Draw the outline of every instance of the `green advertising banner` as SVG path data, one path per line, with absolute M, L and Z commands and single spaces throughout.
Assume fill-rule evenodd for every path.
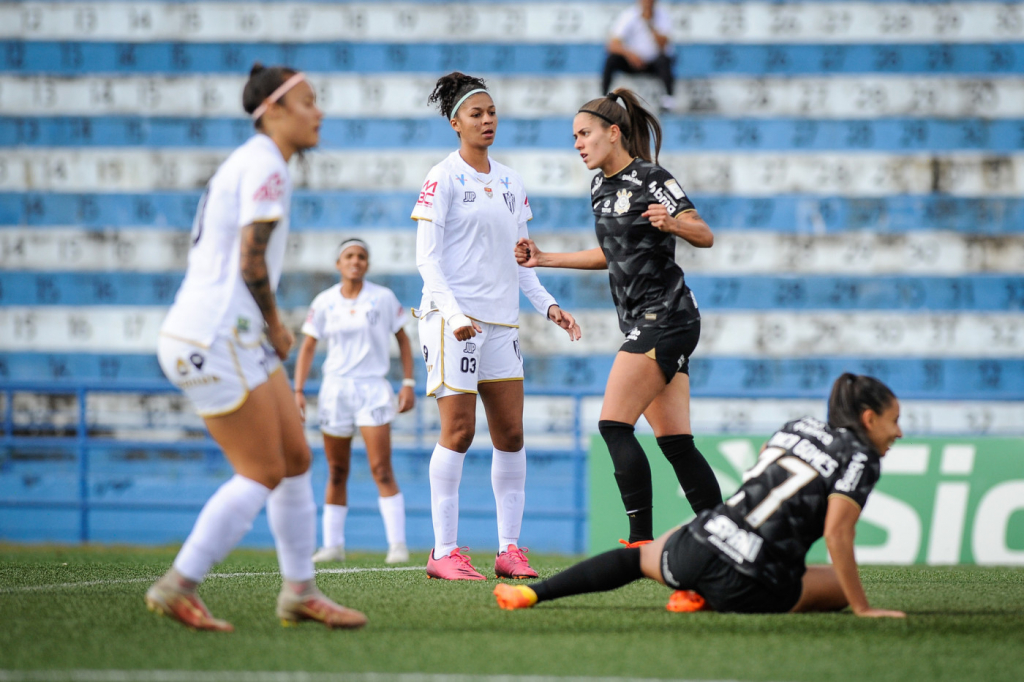
M 858 561 L 867 564 L 981 564 L 1024 565 L 1024 438 L 909 438 L 899 442 L 883 459 L 883 473 L 858 522 L 856 548 Z M 596 553 L 619 546 L 618 539 L 628 537 L 628 525 L 606 446 L 599 436 L 592 437 L 590 453 L 590 553 Z M 742 474 L 754 464 L 765 436 L 697 437 L 696 444 L 714 469 L 726 498 L 740 486 Z M 694 517 L 672 470 L 651 435 L 639 436 L 651 464 L 654 487 L 654 516 L 655 536 Z M 807 557 L 812 564 L 827 561 L 824 543 L 819 541 Z

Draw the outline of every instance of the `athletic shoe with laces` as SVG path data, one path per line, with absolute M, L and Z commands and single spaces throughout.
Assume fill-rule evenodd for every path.
M 394 564 L 405 563 L 409 561 L 409 552 L 405 543 L 395 543 L 390 545 L 385 560 L 385 564 Z
M 671 612 L 695 612 L 708 609 L 705 599 L 695 591 L 689 590 L 676 590 L 671 596 L 665 608 Z
M 473 567 L 469 556 L 461 554 L 462 549 L 469 549 L 467 547 L 453 549 L 449 555 L 435 560 L 433 550 L 429 554 L 426 570 L 428 578 L 451 580 L 486 580 L 486 578 Z
M 145 602 L 149 610 L 158 614 L 168 616 L 193 629 L 226 632 L 230 632 L 234 629 L 232 625 L 226 621 L 214 618 L 196 593 L 177 590 L 166 584 L 163 578 L 147 590 L 145 597 Z
M 500 552 L 496 555 L 494 571 L 497 578 L 536 578 L 539 574 L 530 566 L 525 554 L 530 550 L 509 545 L 506 552 Z
M 331 547 L 324 547 L 319 550 L 313 555 L 312 560 L 315 563 L 338 562 L 344 562 L 346 558 L 344 545 Z
M 625 545 L 626 548 L 637 548 L 643 545 L 649 544 L 653 542 L 653 540 L 643 540 L 635 541 L 631 542 L 623 539 L 619 539 L 619 543 Z
M 514 610 L 533 607 L 537 602 L 537 595 L 530 587 L 523 585 L 510 585 L 502 583 L 495 587 L 493 593 L 496 597 L 499 607 L 506 610 Z
M 296 594 L 286 587 L 278 595 L 276 614 L 286 628 L 304 620 L 311 620 L 320 622 L 330 628 L 347 628 L 352 629 L 364 626 L 368 621 L 367 617 L 359 611 L 339 605 L 327 597 L 316 588 L 304 594 Z

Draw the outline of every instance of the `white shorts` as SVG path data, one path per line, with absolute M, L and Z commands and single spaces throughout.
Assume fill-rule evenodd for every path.
M 252 390 L 267 381 L 270 374 L 281 368 L 281 362 L 270 347 L 259 342 L 245 346 L 236 338 L 219 335 L 209 347 L 161 332 L 158 343 L 158 361 L 166 377 L 190 399 L 201 417 L 212 417 L 226 415 L 240 408 Z
M 368 427 L 381 426 L 392 422 L 397 414 L 397 399 L 390 384 L 385 378 L 357 379 L 325 377 L 322 381 L 318 397 L 318 416 L 321 431 L 327 435 L 340 438 L 347 438 L 353 435 L 356 427 Z
M 438 397 L 462 393 L 476 394 L 480 383 L 504 381 L 523 381 L 524 373 L 517 327 L 477 322 L 483 331 L 467 341 L 458 341 L 440 313 L 432 310 L 419 320 L 419 337 L 428 374 L 426 395 Z

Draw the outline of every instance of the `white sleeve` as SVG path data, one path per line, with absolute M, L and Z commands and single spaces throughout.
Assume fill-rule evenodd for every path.
M 450 322 L 452 317 L 462 314 L 459 306 L 443 272 L 441 262 L 443 249 L 444 229 L 434 222 L 426 219 L 418 220 L 416 252 L 416 264 L 431 300 L 441 313 L 444 320 Z
M 411 218 L 418 221 L 430 221 L 441 227 L 445 225 L 450 202 L 451 182 L 446 171 L 439 166 L 435 166 L 429 172 L 414 207 Z
M 259 162 L 248 165 L 242 173 L 239 183 L 239 223 L 238 227 L 243 227 L 255 222 L 267 222 L 281 220 L 286 214 L 284 202 L 288 180 L 288 168 L 281 163 L 264 164 L 260 158 Z
M 305 320 L 301 328 L 302 333 L 313 338 L 318 339 L 322 338 L 324 334 L 324 312 L 321 306 L 316 305 L 321 298 L 319 296 L 312 302 Z
M 616 19 L 613 23 L 610 32 L 611 38 L 615 38 L 623 40 L 634 19 L 634 9 L 632 7 L 623 11 Z
M 659 7 L 655 9 L 653 20 L 654 26 L 659 33 L 671 39 L 672 27 L 671 16 L 665 7 Z
M 538 312 L 540 312 L 546 319 L 549 307 L 558 303 L 539 281 L 537 274 L 535 269 L 517 266 L 519 287 L 522 292 Z M 526 221 L 519 223 L 519 239 L 528 238 Z

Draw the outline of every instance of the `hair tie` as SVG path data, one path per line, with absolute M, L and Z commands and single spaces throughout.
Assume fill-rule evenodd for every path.
M 348 248 L 352 246 L 359 246 L 363 248 L 369 256 L 369 248 L 365 241 L 359 238 L 352 237 L 345 240 L 340 244 L 337 250 L 336 260 L 341 257 L 342 253 Z
M 476 88 L 469 91 L 458 100 L 453 108 L 449 117 L 450 119 L 454 119 L 458 110 L 465 101 L 471 96 L 478 93 L 487 93 L 488 91 L 484 88 Z
M 293 75 L 275 90 L 255 109 L 251 115 L 252 121 L 258 121 L 261 116 L 265 114 L 270 105 L 278 101 L 289 91 L 294 87 L 306 79 L 305 73 L 299 72 Z
M 613 92 L 609 92 L 605 97 L 613 102 L 617 102 L 617 101 L 621 96 L 621 94 Z

